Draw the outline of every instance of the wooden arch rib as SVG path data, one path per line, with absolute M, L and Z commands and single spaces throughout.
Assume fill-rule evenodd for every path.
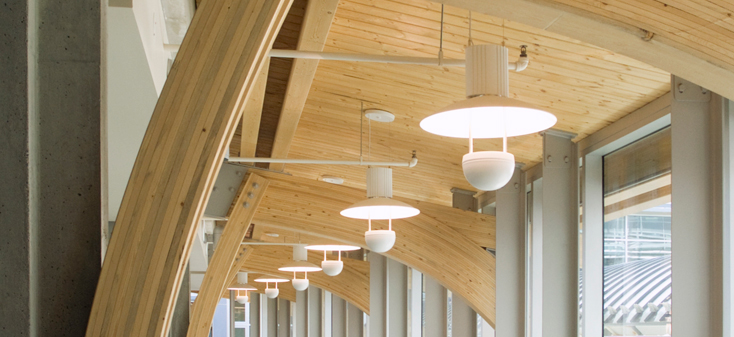
M 331 277 L 321 272 L 315 273 L 309 273 L 308 277 L 311 285 L 328 291 L 353 304 L 365 313 L 369 314 L 370 295 L 369 290 L 369 262 L 344 258 L 344 270 L 337 276 Z M 292 278 L 292 273 L 280 272 L 277 268 L 291 261 L 292 251 L 291 247 L 275 246 L 258 246 L 244 263 L 243 270 L 260 273 L 265 273 L 286 278 Z M 323 259 L 323 255 L 315 252 L 309 252 L 309 262 L 319 265 Z M 298 278 L 304 277 L 300 272 Z M 291 286 L 290 283 L 283 287 Z
M 451 226 L 455 223 L 481 223 L 492 217 L 484 215 L 436 205 L 420 204 L 414 201 L 400 199 L 417 206 L 422 212 L 419 216 L 394 222 L 394 228 L 397 233 L 397 243 L 385 255 L 428 274 L 447 288 L 463 297 L 473 309 L 493 326 L 495 321 L 495 260 L 493 256 Z M 268 193 L 264 198 L 253 221 L 257 225 L 262 225 L 306 233 L 364 247 L 364 233 L 367 228 L 365 221 L 344 218 L 338 212 L 365 197 L 364 191 L 306 179 L 269 174 L 270 184 Z M 382 224 L 373 223 L 374 228 Z
M 598 6 L 587 1 L 571 0 L 438 0 L 445 4 L 507 19 L 583 41 L 638 60 L 684 78 L 730 99 L 734 99 L 734 47 L 734 26 L 720 23 L 730 20 L 734 7 L 731 3 L 704 0 L 696 1 L 692 0 L 643 2 L 622 0 L 610 5 Z
M 162 91 L 144 138 L 127 186 L 99 280 L 88 324 L 87 336 L 140 336 L 163 337 L 168 335 L 171 315 L 189 256 L 196 228 L 224 157 L 226 147 L 231 139 L 242 113 L 241 109 L 267 56 L 269 50 L 291 4 L 291 0 L 262 0 L 216 1 L 203 1 L 196 13 Z

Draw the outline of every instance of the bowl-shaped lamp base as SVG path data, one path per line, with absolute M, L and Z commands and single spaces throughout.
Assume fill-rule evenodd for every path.
M 373 230 L 365 232 L 365 240 L 368 247 L 373 251 L 378 253 L 382 253 L 386 252 L 392 248 L 396 240 L 396 235 L 394 231 L 390 230 Z
M 511 179 L 515 169 L 515 161 L 514 156 L 510 153 L 498 151 L 482 151 L 480 152 L 475 152 L 464 155 L 462 164 L 465 177 L 470 184 L 476 188 L 485 191 L 492 191 L 497 190 L 506 185 Z

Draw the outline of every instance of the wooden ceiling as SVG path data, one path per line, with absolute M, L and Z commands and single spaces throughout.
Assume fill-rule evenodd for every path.
M 408 160 L 413 149 L 417 151 L 420 163 L 414 168 L 395 168 L 394 173 L 394 191 L 399 196 L 446 205 L 451 203 L 450 188 L 473 189 L 464 179 L 461 169 L 461 158 L 468 150 L 467 140 L 438 137 L 419 128 L 420 120 L 446 105 L 464 98 L 464 69 L 457 67 L 402 65 L 333 61 L 320 61 L 318 68 L 289 152 L 288 158 L 329 159 L 359 159 L 361 141 L 364 156 L 373 160 Z M 669 91 L 670 74 L 642 63 L 594 46 L 539 29 L 473 12 L 472 36 L 474 43 L 507 44 L 512 61 L 519 55 L 519 45 L 527 45 L 531 65 L 521 73 L 510 72 L 510 90 L 512 96 L 548 109 L 560 119 L 555 128 L 577 134 L 579 140 L 613 122 Z M 422 0 L 341 0 L 325 44 L 324 51 L 370 54 L 435 57 L 439 51 L 441 4 Z M 290 62 L 272 59 L 258 143 L 258 156 L 267 157 L 275 130 L 290 68 Z M 445 58 L 462 59 L 468 39 L 468 10 L 445 6 L 443 46 Z M 345 178 L 345 185 L 364 189 L 364 167 L 289 165 L 284 170 L 298 176 L 317 179 L 323 174 Z M 509 151 L 529 167 L 539 162 L 542 151 L 541 139 L 538 134 L 509 139 Z M 306 1 L 296 0 L 274 48 L 294 49 L 298 38 L 297 24 L 302 22 Z M 360 103 L 366 108 L 381 108 L 395 113 L 396 121 L 388 124 L 364 122 L 364 130 L 360 133 Z M 498 140 L 480 140 L 475 143 L 476 150 L 495 150 L 501 148 Z M 238 149 L 238 134 L 233 141 L 232 149 Z

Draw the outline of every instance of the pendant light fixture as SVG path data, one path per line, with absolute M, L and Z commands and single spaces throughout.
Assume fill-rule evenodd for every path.
M 294 277 L 292 281 L 293 286 L 296 290 L 301 291 L 305 290 L 309 287 L 309 282 L 307 278 L 307 272 L 314 272 L 321 271 L 322 268 L 314 264 L 307 261 L 308 256 L 305 244 L 301 244 L 293 246 L 293 261 L 277 269 L 281 271 L 292 272 L 294 273 Z M 304 279 L 296 279 L 296 272 L 304 272 Z
M 265 295 L 269 298 L 275 298 L 279 295 L 278 283 L 289 282 L 291 280 L 281 278 L 273 277 L 262 277 L 254 280 L 255 282 L 266 283 Z M 270 288 L 270 283 L 274 283 L 274 288 Z
M 396 240 L 396 235 L 392 228 L 392 220 L 406 218 L 418 215 L 421 211 L 405 203 L 392 199 L 392 169 L 381 167 L 369 167 L 367 170 L 367 195 L 368 199 L 355 203 L 348 208 L 340 212 L 341 215 L 350 218 L 368 220 L 368 230 L 365 234 L 365 241 L 368 247 L 373 251 L 378 253 L 382 253 L 386 252 L 392 248 Z M 372 220 L 388 220 L 388 230 L 372 230 Z
M 324 251 L 324 259 L 321 264 L 324 273 L 329 276 L 335 276 L 341 273 L 343 269 L 343 262 L 341 259 L 341 251 L 355 251 L 361 248 L 357 246 L 341 245 L 310 245 L 305 248 L 311 250 Z M 337 251 L 339 256 L 337 260 L 327 260 L 327 251 Z
M 471 37 L 471 15 L 469 25 L 469 44 L 466 48 L 466 100 L 457 102 L 422 120 L 420 125 L 425 131 L 442 136 L 469 139 L 469 153 L 464 155 L 462 164 L 465 177 L 471 185 L 481 190 L 489 191 L 496 190 L 507 184 L 511 178 L 515 167 L 514 155 L 507 152 L 507 137 L 521 136 L 542 131 L 554 126 L 558 119 L 552 114 L 530 104 L 509 97 L 508 49 L 503 46 L 487 44 L 474 46 Z M 503 151 L 473 151 L 473 140 L 477 138 L 503 138 Z M 527 60 L 526 47 L 522 45 L 520 58 Z M 443 32 L 443 6 L 442 8 L 441 32 Z M 503 24 L 503 42 L 504 40 L 504 22 Z
M 248 284 L 248 273 L 244 272 L 237 272 L 237 281 L 227 288 L 227 289 L 236 291 L 236 295 L 235 299 L 237 303 L 243 304 L 249 302 L 248 290 L 249 291 L 257 290 L 258 289 Z M 240 295 L 242 291 L 244 291 L 244 295 Z

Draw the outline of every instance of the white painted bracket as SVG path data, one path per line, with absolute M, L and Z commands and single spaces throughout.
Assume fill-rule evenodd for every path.
M 709 102 L 711 99 L 711 93 L 706 89 L 693 83 L 679 77 L 673 75 L 672 91 L 674 94 L 674 100 L 681 102 Z

